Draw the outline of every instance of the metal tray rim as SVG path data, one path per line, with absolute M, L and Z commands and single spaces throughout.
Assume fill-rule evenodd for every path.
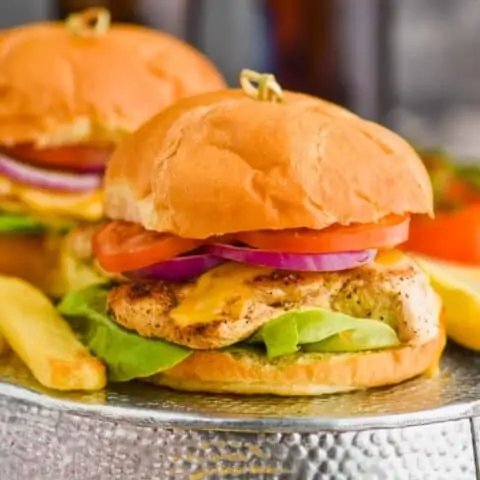
M 163 428 L 228 431 L 285 432 L 352 431 L 389 428 L 396 428 L 445 422 L 474 416 L 479 411 L 480 399 L 464 403 L 458 402 L 428 410 L 394 414 L 383 414 L 353 417 L 334 418 L 316 417 L 295 417 L 273 418 L 255 417 L 247 418 L 233 415 L 229 416 L 216 416 L 205 414 L 178 412 L 143 407 L 137 408 L 114 405 L 95 405 L 83 403 L 78 401 L 55 398 L 9 382 L 0 381 L 0 396 L 18 400 L 43 407 L 108 421 L 123 422 L 130 424 L 156 426 Z

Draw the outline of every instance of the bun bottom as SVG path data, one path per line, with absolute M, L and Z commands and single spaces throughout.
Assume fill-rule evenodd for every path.
M 269 394 L 285 396 L 314 396 L 397 384 L 426 372 L 435 372 L 446 342 L 446 334 L 442 331 L 437 337 L 420 346 L 406 346 L 392 349 L 359 353 L 329 354 L 298 354 L 270 361 L 264 356 L 248 350 L 196 352 L 178 365 L 167 371 L 149 378 L 147 381 L 156 385 L 187 391 L 244 394 Z
M 15 276 L 27 281 L 51 296 L 58 296 L 60 292 L 61 283 L 61 278 L 59 264 L 59 255 L 61 240 L 62 236 L 28 235 L 0 235 L 0 275 Z

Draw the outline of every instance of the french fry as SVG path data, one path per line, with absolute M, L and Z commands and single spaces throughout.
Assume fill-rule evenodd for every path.
M 78 340 L 68 324 L 58 313 L 49 300 L 38 290 L 23 280 L 11 277 L 0 276 L 0 336 L 4 336 L 6 340 L 13 350 L 23 361 L 42 385 L 52 389 L 65 391 L 84 390 L 97 390 L 103 388 L 106 383 L 106 377 L 105 366 L 97 359 L 90 355 L 88 351 Z
M 9 347 L 8 343 L 4 337 L 0 334 L 0 357 L 10 351 L 10 347 Z

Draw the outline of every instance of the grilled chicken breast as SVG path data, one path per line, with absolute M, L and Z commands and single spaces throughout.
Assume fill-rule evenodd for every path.
M 430 285 L 427 277 L 410 258 L 396 251 L 379 254 L 371 265 L 347 271 L 319 273 L 278 271 L 231 263 L 224 264 L 208 272 L 193 283 L 141 282 L 128 282 L 111 289 L 108 298 L 108 305 L 111 315 L 119 324 L 144 336 L 160 338 L 195 349 L 216 349 L 232 345 L 249 337 L 263 325 L 273 318 L 289 310 L 313 307 L 320 307 L 348 314 L 358 318 L 370 318 L 383 321 L 395 328 L 401 341 L 412 344 L 422 344 L 437 335 L 440 303 Z

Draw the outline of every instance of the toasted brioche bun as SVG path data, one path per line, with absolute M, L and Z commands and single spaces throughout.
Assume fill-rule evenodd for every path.
M 39 23 L 5 31 L 0 42 L 0 145 L 9 145 L 28 142 L 43 146 L 83 143 L 114 143 L 166 106 L 184 97 L 202 92 L 224 88 L 224 81 L 212 64 L 201 54 L 183 42 L 163 33 L 136 26 L 114 25 L 103 35 L 96 37 L 81 37 L 69 30 L 65 23 Z
M 140 223 L 147 229 L 173 233 L 183 237 L 202 239 L 214 235 L 263 229 L 276 230 L 298 228 L 322 229 L 333 224 L 370 223 L 390 214 L 423 213 L 431 214 L 433 209 L 432 190 L 428 175 L 420 159 L 412 148 L 396 134 L 376 124 L 366 121 L 339 107 L 314 97 L 286 92 L 282 103 L 265 102 L 252 99 L 242 91 L 228 90 L 195 96 L 181 101 L 154 117 L 123 143 L 112 157 L 106 177 L 106 214 L 112 218 Z
M 247 351 L 230 352 L 222 351 L 196 352 L 174 368 L 147 380 L 157 385 L 188 391 L 216 392 L 246 394 L 302 395 L 317 395 L 355 390 L 396 384 L 426 372 L 435 371 L 447 340 L 443 329 L 438 336 L 421 346 L 408 346 L 392 349 L 360 353 L 330 354 L 298 354 L 270 361 L 264 356 Z
M 61 243 L 61 236 L 29 235 L 0 235 L 0 274 L 19 277 L 31 283 L 49 295 L 56 297 L 62 293 L 63 289 L 61 284 L 59 251 Z

